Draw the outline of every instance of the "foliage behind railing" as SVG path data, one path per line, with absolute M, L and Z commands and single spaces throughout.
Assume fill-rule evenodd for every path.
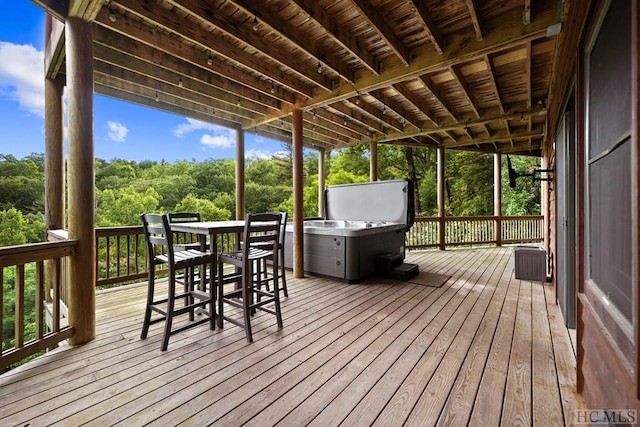
M 497 244 L 495 229 L 499 219 L 494 216 L 481 216 L 479 217 L 445 217 L 445 246 Z M 516 243 L 539 242 L 543 241 L 543 216 L 510 216 L 500 218 L 501 232 L 501 238 L 500 243 Z M 417 217 L 413 226 L 407 234 L 407 248 L 412 249 L 428 248 L 440 246 L 439 237 L 439 225 L 440 219 L 436 217 Z
M 105 227 L 96 229 L 96 245 L 97 255 L 96 286 L 101 287 L 109 285 L 134 282 L 147 277 L 146 254 L 146 244 L 142 226 L 128 226 L 126 227 Z M 217 235 L 217 247 L 219 251 L 230 251 L 235 248 L 236 240 L 235 233 Z M 174 244 L 197 242 L 199 235 L 179 232 L 174 234 Z M 162 275 L 165 271 L 159 270 L 155 273 Z
M 2 350 L 0 348 L 0 372 L 9 366 L 37 353 L 51 347 L 73 335 L 73 329 L 64 322 L 61 300 L 66 288 L 66 279 L 64 275 L 62 265 L 75 250 L 76 241 L 58 241 L 16 246 L 0 247 L 0 300 L 4 301 L 0 306 L 0 320 L 3 332 Z

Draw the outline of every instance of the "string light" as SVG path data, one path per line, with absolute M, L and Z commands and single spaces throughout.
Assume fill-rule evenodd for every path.
M 183 87 L 183 82 L 181 77 L 180 77 L 178 82 L 178 86 L 181 87 Z
M 318 62 L 317 72 L 320 74 L 322 73 L 322 66 L 320 62 Z
M 158 102 L 159 102 L 159 97 L 158 92 L 156 92 L 155 97 L 155 101 Z
M 112 22 L 116 22 L 116 15 L 111 3 L 110 1 L 109 4 L 109 20 Z
M 207 63 L 208 65 L 212 65 L 213 61 L 213 59 L 211 54 L 210 52 L 207 60 Z
M 275 94 L 276 90 L 275 86 L 272 82 L 271 89 L 271 94 Z
M 254 17 L 252 28 L 253 28 L 253 31 L 257 31 L 259 23 L 258 22 L 257 17 Z

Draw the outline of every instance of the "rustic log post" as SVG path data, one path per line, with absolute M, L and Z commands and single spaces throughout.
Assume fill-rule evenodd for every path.
M 502 180 L 501 153 L 494 153 L 494 215 L 496 219 L 495 228 L 495 234 L 494 238 L 497 246 L 502 246 Z
M 45 218 L 46 230 L 65 229 L 65 191 L 64 168 L 63 99 L 64 79 L 62 74 L 53 79 L 45 78 Z M 51 291 L 56 275 L 56 263 L 47 260 L 45 270 L 45 300 L 51 302 Z
M 319 148 L 318 165 L 318 215 L 323 218 L 325 217 L 325 194 L 324 194 L 326 182 L 326 150 L 323 148 Z
M 439 230 L 439 250 L 445 250 L 446 246 L 445 200 L 445 149 L 441 147 L 437 149 L 437 190 Z
M 303 222 L 304 220 L 303 203 L 303 116 L 301 110 L 297 109 L 293 111 L 292 123 L 293 175 L 293 212 L 294 222 L 293 243 L 294 255 L 293 270 L 295 279 L 304 277 L 304 251 Z
M 66 24 L 66 57 L 68 85 L 68 141 L 69 145 L 68 176 L 69 199 L 68 204 L 69 238 L 78 241 L 76 249 L 70 259 L 69 284 L 69 323 L 74 329 L 74 334 L 69 341 L 72 345 L 83 344 L 95 338 L 95 273 L 96 259 L 95 236 L 95 220 L 93 114 L 93 63 L 92 24 L 82 19 L 75 17 L 68 17 Z
M 236 192 L 235 196 L 236 198 L 235 202 L 236 208 L 236 220 L 244 220 L 246 207 L 245 202 L 245 131 L 241 129 L 237 129 L 236 154 L 236 161 L 235 174 Z
M 373 182 L 378 180 L 378 144 L 375 140 L 370 143 L 370 181 Z

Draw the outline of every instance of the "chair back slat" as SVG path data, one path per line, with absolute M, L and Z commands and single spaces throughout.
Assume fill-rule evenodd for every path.
M 251 247 L 258 247 L 264 250 L 276 251 L 279 240 L 281 217 L 281 213 L 262 213 L 258 214 L 251 214 L 247 216 L 244 229 L 245 243 L 243 247 L 246 256 Z

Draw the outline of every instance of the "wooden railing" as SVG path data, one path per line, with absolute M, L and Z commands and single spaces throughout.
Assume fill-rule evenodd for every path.
M 542 242 L 544 238 L 543 229 L 543 216 L 518 216 L 508 217 L 480 216 L 478 217 L 446 217 L 444 221 L 445 231 L 445 243 L 440 246 L 439 235 L 440 218 L 436 217 L 417 217 L 413 226 L 407 234 L 407 249 L 417 249 L 435 247 L 480 245 L 510 243 Z M 495 230 L 500 228 L 499 241 Z
M 13 337 L 3 336 L 3 345 L 0 351 L 0 372 L 11 365 L 48 348 L 54 347 L 60 342 L 72 336 L 74 330 L 66 322 L 61 300 L 66 290 L 66 280 L 63 265 L 76 248 L 76 241 L 63 240 L 35 244 L 0 247 L 0 301 L 5 301 L 0 306 L 0 320 L 3 332 L 10 321 L 13 325 Z M 10 340 L 9 344 L 5 344 L 5 339 Z
M 146 247 L 144 234 L 142 226 L 129 226 L 125 227 L 109 227 L 96 229 L 96 248 L 97 252 L 96 279 L 96 286 L 101 287 L 109 285 L 128 283 L 138 281 L 147 277 L 146 255 Z M 230 251 L 235 248 L 236 238 L 234 233 L 218 235 L 217 246 L 219 251 Z M 190 233 L 174 233 L 174 240 L 175 244 L 198 242 L 198 236 Z M 167 271 L 157 270 L 156 275 L 161 275 Z

